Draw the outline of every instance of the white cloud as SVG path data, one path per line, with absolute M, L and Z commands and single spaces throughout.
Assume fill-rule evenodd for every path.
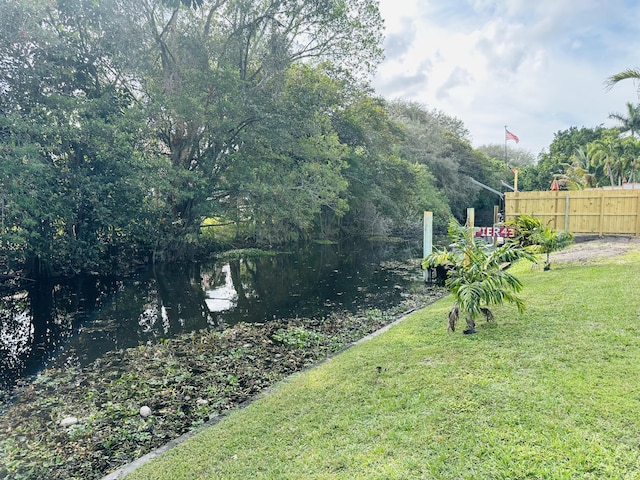
M 374 86 L 379 94 L 391 99 L 398 98 L 413 100 L 461 119 L 470 131 L 474 145 L 503 143 L 505 125 L 520 137 L 519 147 L 538 153 L 549 146 L 556 132 L 574 126 L 594 127 L 600 124 L 614 125 L 607 117 L 610 112 L 624 111 L 624 102 L 638 102 L 636 87 L 632 84 L 620 84 L 608 92 L 603 85 L 607 77 L 627 68 L 640 66 L 636 24 L 640 18 L 640 4 L 627 0 L 604 2 L 589 0 L 578 2 L 547 0 L 532 2 L 528 0 L 444 0 L 416 1 L 380 0 L 380 8 L 387 26 L 388 55 L 374 80 Z

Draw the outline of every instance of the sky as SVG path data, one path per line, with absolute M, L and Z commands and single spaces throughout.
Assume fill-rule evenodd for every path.
M 633 0 L 379 0 L 381 14 L 385 22 L 385 57 L 372 82 L 377 94 L 391 100 L 399 99 L 418 102 L 430 110 L 438 110 L 463 122 L 469 131 L 473 147 L 491 144 L 505 145 L 505 126 L 520 139 L 518 145 L 510 139 L 507 146 L 523 149 L 535 155 L 548 150 L 556 132 L 575 127 L 617 126 L 618 122 L 608 118 L 611 113 L 626 113 L 626 102 L 639 103 L 639 84 L 626 80 L 609 89 L 604 85 L 608 77 L 630 68 L 640 68 L 640 2 Z

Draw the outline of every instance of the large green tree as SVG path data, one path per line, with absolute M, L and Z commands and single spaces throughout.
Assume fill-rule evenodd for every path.
M 346 190 L 348 183 L 342 174 L 346 164 L 347 146 L 341 143 L 332 125 L 329 113 L 342 105 L 342 82 L 330 79 L 321 69 L 300 65 L 289 69 L 285 76 L 285 86 L 278 101 L 273 104 L 270 117 L 257 124 L 243 135 L 242 147 L 230 154 L 230 164 L 220 185 L 226 196 L 225 202 L 231 202 L 238 211 L 238 220 L 248 222 L 252 231 L 243 230 L 254 237 L 256 241 L 278 242 L 307 236 L 328 212 L 341 218 L 347 210 Z
M 349 183 L 348 193 L 349 211 L 341 223 L 341 229 L 352 235 L 359 232 L 374 235 L 408 232 L 419 227 L 424 210 L 434 211 L 436 224 L 445 225 L 450 212 L 446 199 L 436 184 L 436 180 L 428 168 L 405 156 L 399 147 L 407 136 L 404 124 L 398 123 L 389 110 L 389 103 L 362 93 L 353 97 L 346 108 L 335 112 L 333 116 L 333 124 L 342 142 L 348 146 L 347 167 L 344 174 Z
M 282 242 L 288 229 L 307 234 L 326 210 L 339 217 L 347 210 L 343 172 L 346 151 L 330 121 L 346 90 L 358 91 L 381 56 L 381 20 L 374 0 L 317 1 L 175 0 L 108 1 L 72 0 L 52 2 L 4 0 L 0 1 L 0 62 L 2 169 L 3 245 L 16 261 L 34 264 L 34 271 L 60 273 L 105 269 L 107 259 L 173 259 L 187 255 L 198 236 L 200 223 L 205 216 L 224 216 L 252 222 L 265 238 Z
M 257 2 L 243 0 L 205 1 L 195 10 L 178 6 L 170 7 L 149 0 L 143 4 L 151 70 L 143 86 L 143 94 L 155 108 L 149 112 L 165 153 L 175 168 L 193 172 L 208 194 L 189 194 L 174 199 L 174 213 L 182 222 L 173 224 L 176 243 L 167 253 L 180 255 L 185 248 L 180 242 L 196 232 L 203 215 L 219 215 L 221 205 L 230 201 L 230 195 L 242 204 L 259 205 L 261 214 L 249 216 L 263 229 L 273 221 L 274 212 L 269 213 L 268 204 L 280 205 L 279 217 L 296 219 L 291 226 L 306 229 L 309 225 L 308 215 L 317 207 L 297 209 L 306 203 L 297 193 L 304 192 L 310 201 L 315 189 L 316 202 L 336 207 L 336 201 L 324 197 L 331 183 L 337 186 L 333 196 L 340 190 L 340 182 L 329 182 L 318 174 L 320 156 L 310 162 L 314 167 L 301 165 L 307 160 L 299 155 L 313 144 L 320 148 L 322 141 L 303 141 L 304 127 L 296 134 L 296 122 L 309 126 L 308 119 L 316 116 L 313 137 L 328 114 L 326 98 L 314 90 L 321 82 L 309 81 L 296 66 L 301 61 L 310 66 L 324 64 L 325 76 L 362 78 L 380 59 L 381 22 L 375 2 L 367 0 L 350 0 L 342 2 L 269 1 Z M 324 158 L 324 171 L 333 174 L 330 161 Z M 190 185 L 178 185 L 178 191 L 192 192 Z M 302 82 L 296 93 L 291 77 Z M 301 186 L 300 175 L 308 175 L 305 187 Z M 287 205 L 296 211 L 293 216 L 286 212 Z M 278 175 L 283 167 L 290 175 Z M 313 178 L 320 183 L 311 186 Z
M 491 159 L 486 155 L 472 148 L 469 141 L 469 133 L 462 122 L 441 112 L 430 110 L 418 103 L 398 101 L 390 104 L 391 115 L 402 127 L 405 133 L 399 148 L 400 155 L 412 162 L 426 166 L 435 178 L 437 188 L 444 193 L 452 213 L 459 221 L 464 222 L 467 208 L 473 207 L 478 209 L 480 214 L 479 221 L 492 223 L 493 218 L 493 205 L 499 204 L 499 199 L 495 194 L 480 188 L 471 178 L 496 190 L 501 189 L 500 181 L 508 170 L 505 164 Z
M 62 274 L 108 269 L 107 261 L 122 259 L 125 264 L 144 254 L 148 243 L 141 240 L 153 237 L 145 200 L 150 192 L 142 185 L 154 175 L 137 150 L 138 140 L 144 127 L 143 119 L 131 109 L 133 98 L 116 71 L 117 55 L 113 54 L 111 43 L 123 25 L 110 12 L 101 11 L 94 2 L 60 2 L 56 5 L 39 2 L 5 2 L 0 10 L 0 55 L 5 64 L 0 74 L 3 95 L 0 100 L 0 121 L 2 125 L 2 187 L 7 214 L 2 231 L 4 247 L 13 252 L 12 259 L 26 263 L 33 274 Z
M 608 129 L 599 126 L 594 128 L 580 127 L 582 128 L 572 127 L 566 130 L 556 132 L 548 152 L 541 153 L 538 163 L 534 166 L 530 166 L 523 169 L 519 177 L 519 185 L 521 190 L 548 190 L 554 178 L 565 173 L 565 167 L 571 163 L 571 159 L 579 149 L 586 149 L 591 142 L 601 139 Z

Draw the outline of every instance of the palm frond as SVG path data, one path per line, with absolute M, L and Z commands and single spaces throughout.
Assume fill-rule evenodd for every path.
M 494 318 L 488 307 L 492 305 L 500 305 L 506 302 L 515 303 L 521 312 L 524 308 L 524 301 L 515 295 L 523 288 L 523 284 L 503 267 L 523 258 L 535 263 L 536 257 L 534 252 L 516 243 L 509 243 L 499 247 L 493 247 L 482 241 L 475 242 L 472 229 L 462 226 L 453 219 L 448 227 L 452 242 L 450 249 L 438 250 L 423 259 L 423 268 L 445 265 L 449 266 L 446 284 L 455 300 L 448 317 L 450 330 L 455 331 L 457 321 L 462 315 L 467 319 L 467 331 L 473 331 L 475 324 L 474 319 L 482 315 L 488 322 Z
M 605 86 L 610 90 L 614 86 L 621 81 L 630 79 L 636 81 L 640 80 L 640 69 L 627 69 L 623 71 L 613 75 L 609 77 L 605 82 Z
M 422 269 L 437 267 L 438 266 L 444 266 L 453 265 L 455 262 L 455 257 L 453 253 L 446 250 L 446 249 L 441 250 L 437 249 L 430 254 L 422 260 Z

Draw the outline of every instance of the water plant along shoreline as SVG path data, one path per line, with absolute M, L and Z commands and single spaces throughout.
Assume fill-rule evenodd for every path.
M 419 291 L 405 293 L 403 302 L 384 311 L 375 309 L 355 313 L 335 312 L 323 318 L 292 318 L 276 323 L 250 324 L 242 323 L 222 331 L 211 330 L 189 333 L 176 338 L 113 352 L 83 368 L 76 367 L 48 370 L 16 390 L 13 398 L 4 398 L 0 415 L 0 454 L 3 460 L 0 474 L 3 478 L 28 479 L 96 479 L 136 459 L 246 401 L 288 375 L 314 364 L 395 320 L 408 310 L 424 306 L 447 294 L 444 289 L 422 287 Z M 141 415 L 142 406 L 150 408 L 150 415 Z

